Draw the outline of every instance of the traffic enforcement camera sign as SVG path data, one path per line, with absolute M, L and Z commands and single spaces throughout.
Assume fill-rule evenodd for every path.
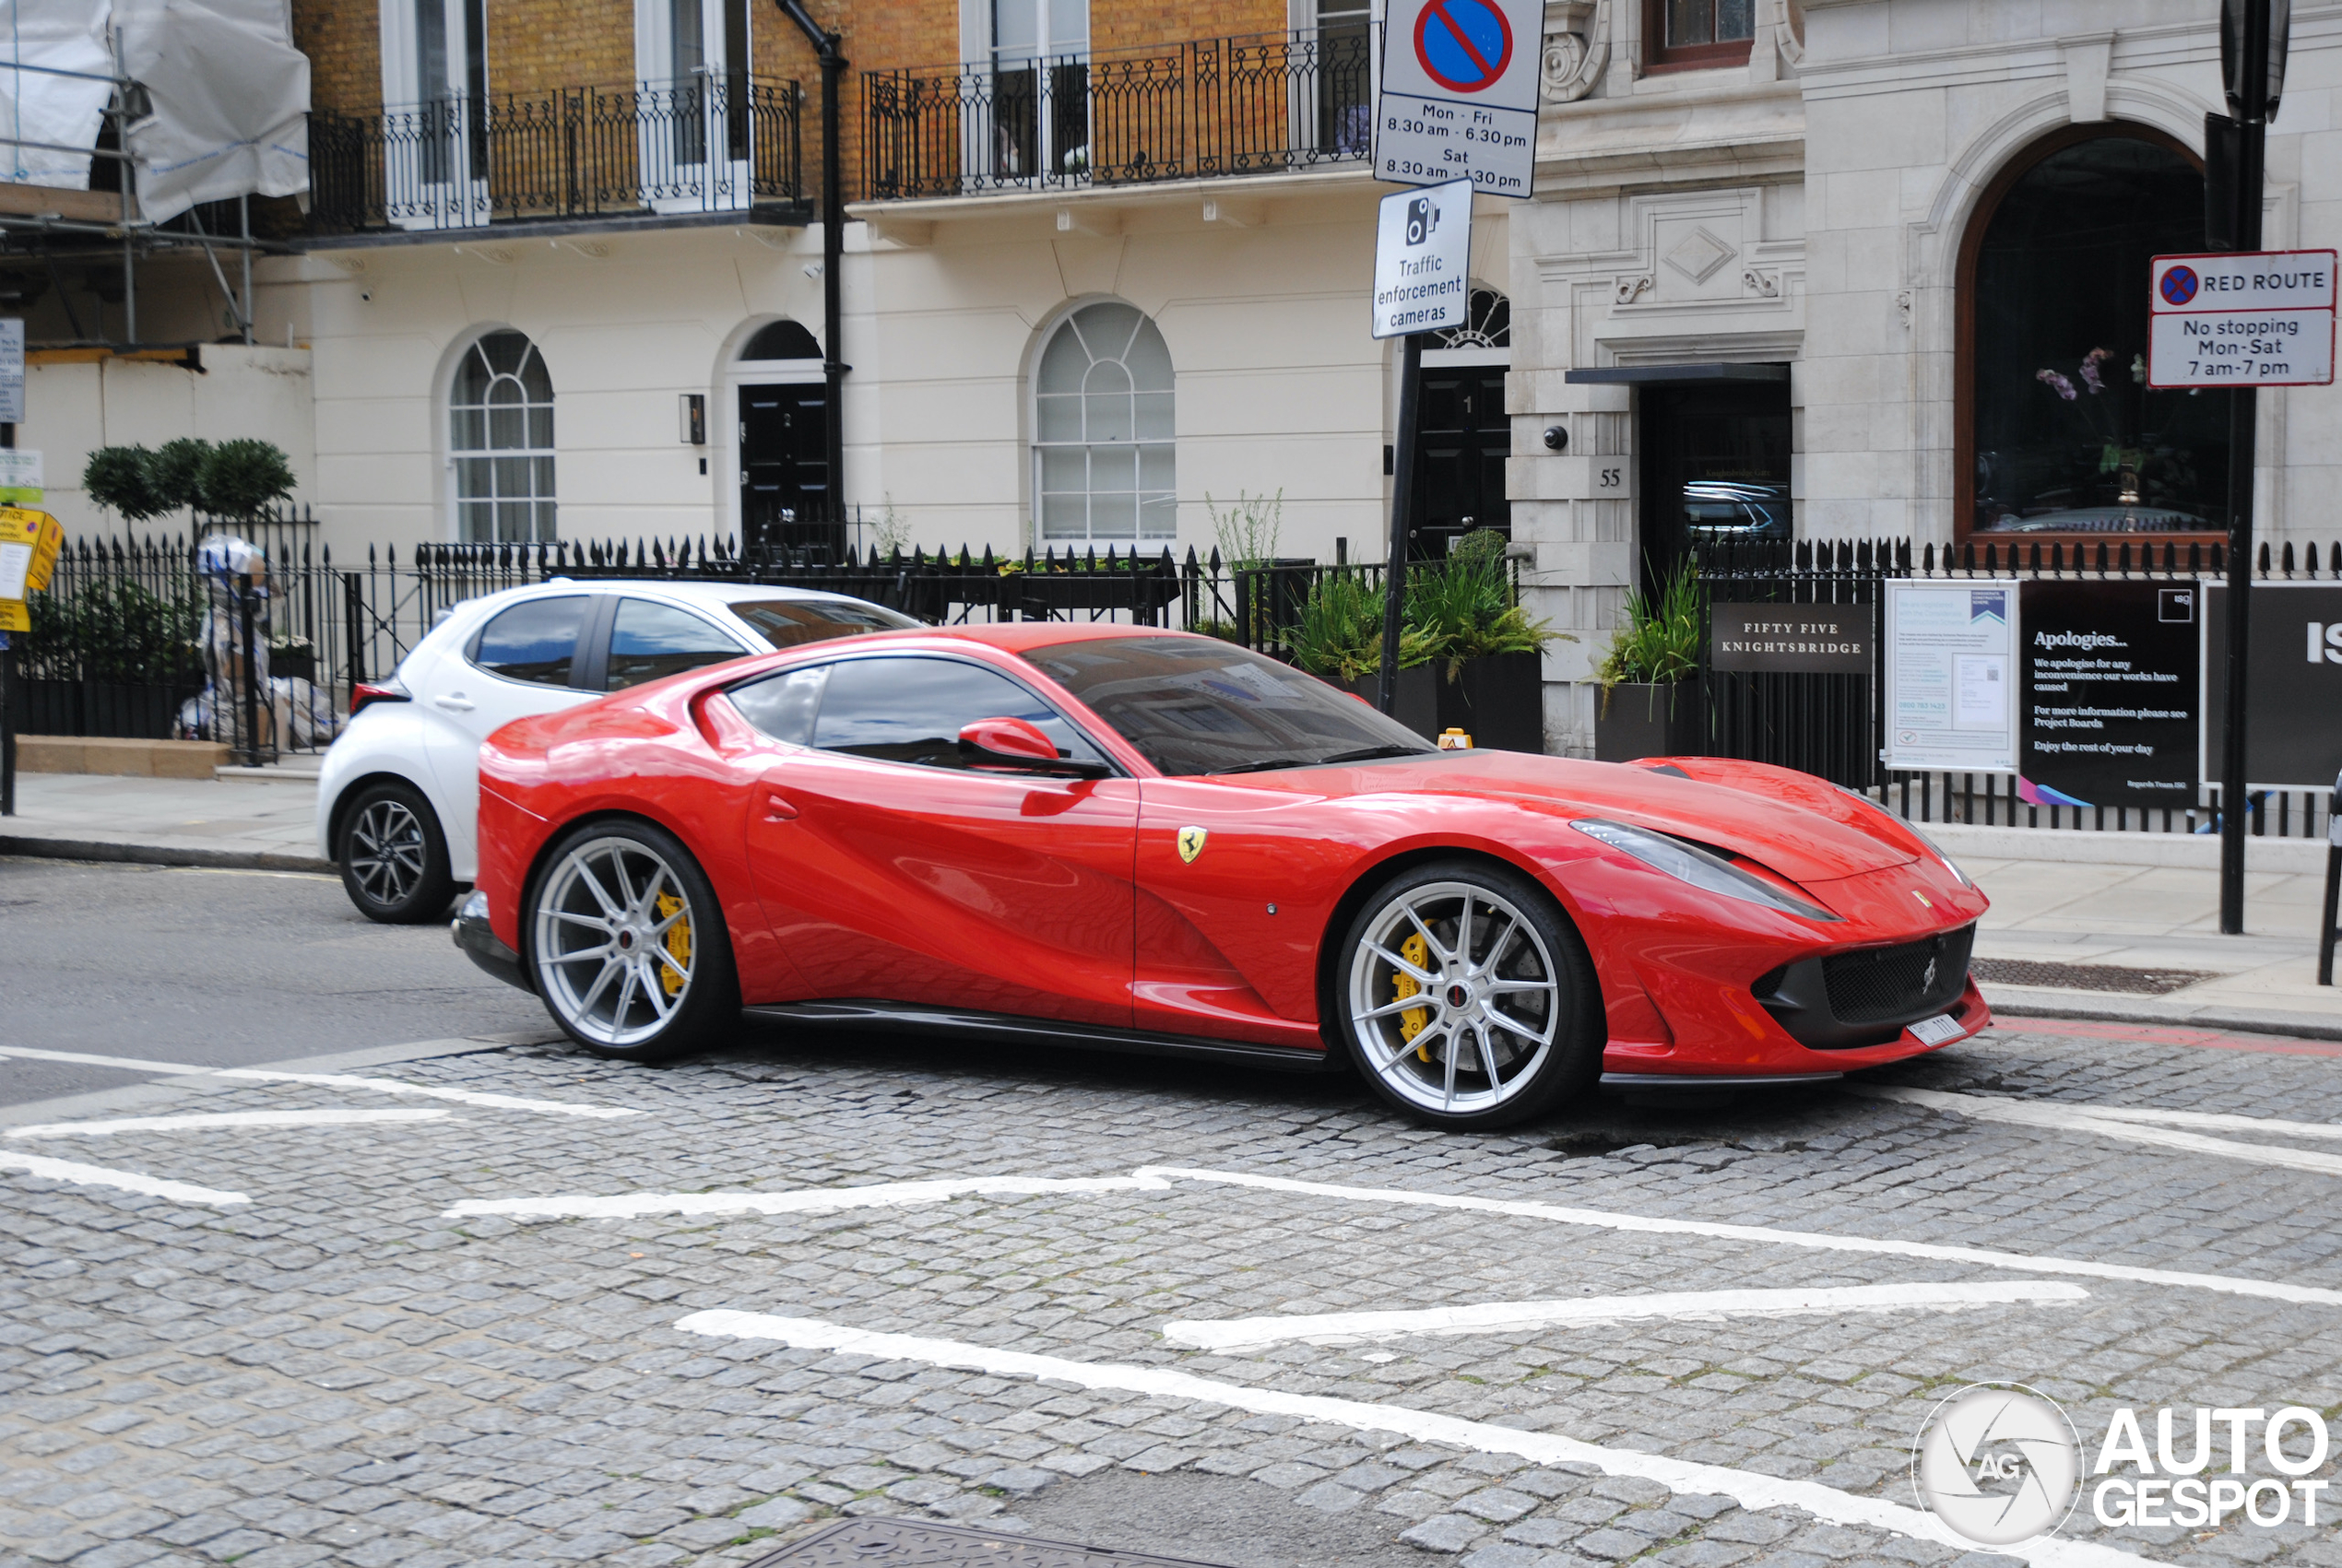
M 2161 256 L 2151 261 L 2148 385 L 2159 388 L 2328 385 L 2334 381 L 2336 299 L 2336 252 L 2320 250 Z
M 1460 178 L 1425 189 L 1385 195 L 1379 203 L 1372 336 L 1381 338 L 1465 325 L 1468 321 L 1470 235 L 1473 183 Z
M 1390 0 L 1374 138 L 1377 176 L 1390 183 L 1425 186 L 1461 178 L 1487 194 L 1527 199 L 1532 194 L 1544 0 Z

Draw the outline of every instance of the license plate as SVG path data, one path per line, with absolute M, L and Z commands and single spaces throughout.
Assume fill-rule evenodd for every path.
M 1924 1044 L 1938 1045 L 1962 1034 L 1963 1029 L 1956 1015 L 1948 1013 L 1922 1020 L 1910 1026 L 1910 1032 Z

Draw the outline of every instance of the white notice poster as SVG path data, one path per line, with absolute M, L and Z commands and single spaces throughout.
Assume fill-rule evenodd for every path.
M 2015 580 L 1973 579 L 1950 581 L 1892 581 L 1886 583 L 1886 765 L 1899 770 L 2012 773 L 2016 771 L 2017 717 L 2013 661 L 2017 600 Z

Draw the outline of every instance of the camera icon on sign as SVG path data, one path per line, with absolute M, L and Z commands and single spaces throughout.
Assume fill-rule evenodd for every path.
M 1407 206 L 1404 244 L 1410 247 L 1420 246 L 1428 241 L 1436 230 L 1438 219 L 1438 209 L 1434 201 L 1427 197 L 1418 197 L 1410 200 Z

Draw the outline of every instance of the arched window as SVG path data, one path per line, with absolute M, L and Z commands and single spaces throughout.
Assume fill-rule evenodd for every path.
M 770 323 L 757 330 L 743 346 L 737 357 L 743 360 L 819 360 L 822 357 L 819 345 L 807 328 L 796 321 L 782 319 Z
M 552 385 L 541 357 L 531 341 L 516 331 L 500 330 L 484 335 L 464 351 L 450 392 L 451 453 L 455 465 L 459 536 L 467 542 L 530 542 L 555 538 L 556 520 Z
M 1059 324 L 1040 357 L 1035 380 L 1035 487 L 1042 542 L 1167 540 L 1176 535 L 1174 381 L 1172 362 L 1161 333 L 1151 320 L 1128 304 L 1109 301 L 1082 307 Z
M 2060 535 L 2219 530 L 2226 527 L 2227 400 L 2146 386 L 2150 258 L 2204 250 L 2204 180 L 2195 160 L 2169 139 L 2135 127 L 2111 131 L 2094 128 L 2059 132 L 2019 159 L 1989 188 L 1967 235 L 1960 290 L 1964 526 L 1969 532 L 2020 538 Z

